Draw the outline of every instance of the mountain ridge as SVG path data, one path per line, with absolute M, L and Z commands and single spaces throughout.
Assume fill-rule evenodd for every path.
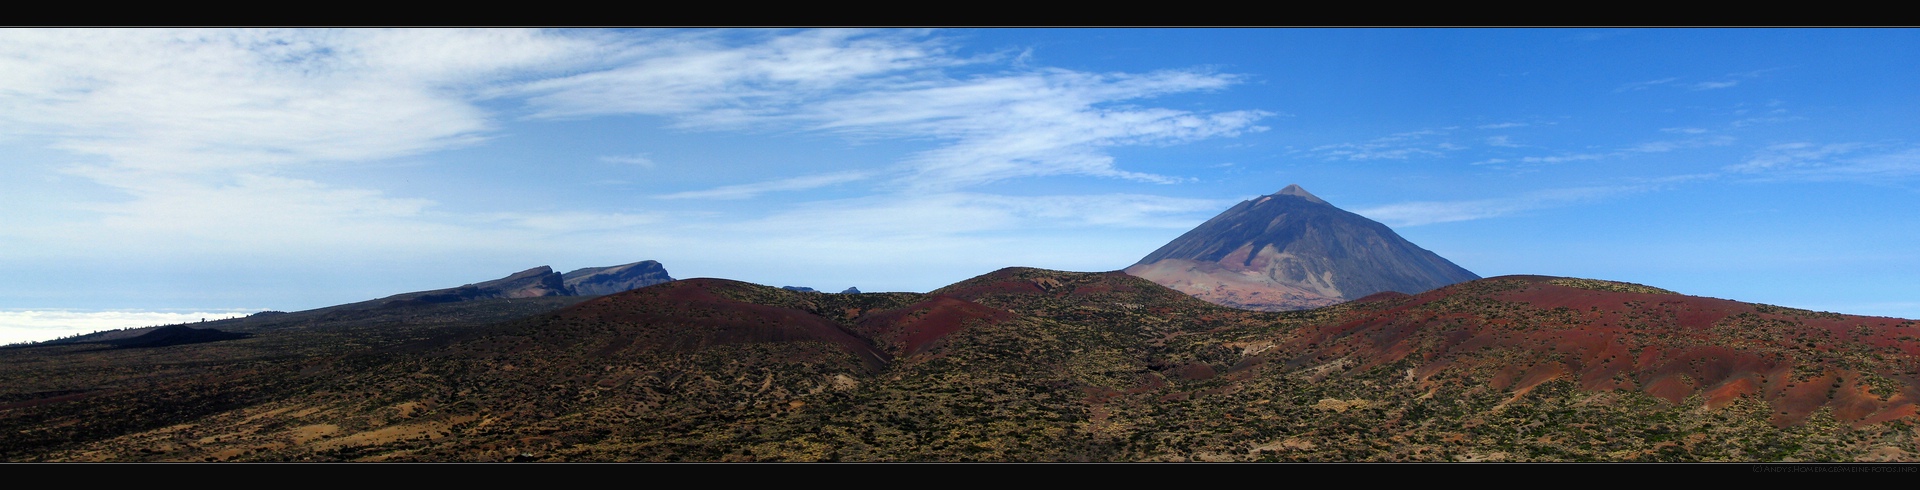
M 369 310 L 393 310 L 385 313 L 397 313 L 431 306 L 479 301 L 566 297 L 590 297 L 630 290 L 674 280 L 657 261 L 649 260 L 615 266 L 582 268 L 562 275 L 544 265 L 517 272 L 502 278 L 454 287 L 401 293 L 374 299 L 293 312 L 263 311 L 236 322 L 230 321 L 207 322 L 214 325 L 231 325 L 238 323 L 244 330 L 277 323 L 302 324 L 317 321 L 337 321 L 346 316 L 365 316 Z M 95 343 L 121 344 L 129 339 L 148 335 L 168 326 L 149 326 L 106 331 L 19 345 L 24 346 L 40 346 Z M 213 341 L 235 338 L 231 336 L 200 335 L 196 338 Z M 571 303 L 551 303 L 552 308 Z
M 504 278 L 450 288 L 398 294 L 377 300 L 384 306 L 440 303 L 480 299 L 507 298 L 511 299 L 554 296 L 595 296 L 620 292 L 674 280 L 658 261 L 648 260 L 614 266 L 581 268 L 564 274 L 556 272 L 549 266 L 539 266 L 511 274 Z

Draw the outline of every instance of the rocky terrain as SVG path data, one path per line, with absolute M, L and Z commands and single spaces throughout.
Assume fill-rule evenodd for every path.
M 620 292 L 674 280 L 660 263 L 651 260 L 615 266 L 583 268 L 563 274 L 555 272 L 549 266 L 542 266 L 512 274 L 505 278 L 447 289 L 401 294 L 379 300 L 383 305 L 424 304 L 499 298 L 525 298 L 555 296 L 595 296 Z
M 674 280 L 659 262 L 650 260 L 618 266 L 581 268 L 562 275 L 562 283 L 569 295 L 582 296 L 595 296 L 616 293 Z

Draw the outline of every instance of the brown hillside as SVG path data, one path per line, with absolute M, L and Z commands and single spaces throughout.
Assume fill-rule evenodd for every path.
M 300 326 L 248 329 L 253 338 L 188 345 L 91 351 L 69 345 L 0 351 L 0 374 L 19 387 L 0 396 L 0 454 L 18 461 L 1910 461 L 1920 454 L 1915 409 L 1920 328 L 1914 321 L 1812 312 L 1690 296 L 1632 283 L 1514 275 L 1467 282 L 1412 295 L 1385 292 L 1321 309 L 1272 313 L 1223 308 L 1130 275 L 1006 268 L 924 294 L 798 292 L 720 279 L 694 279 L 650 286 L 487 326 L 413 328 L 407 336 L 294 356 L 277 353 L 336 328 L 322 316 L 283 315 Z M 502 299 L 422 306 L 405 318 L 429 318 L 432 308 L 478 308 Z M 386 315 L 354 319 L 352 332 L 383 332 Z
M 1712 407 L 1742 396 L 1764 401 L 1776 409 L 1771 420 L 1777 425 L 1797 424 L 1819 408 L 1831 408 L 1836 419 L 1851 423 L 1874 423 L 1912 415 L 1920 390 L 1913 373 L 1920 346 L 1920 325 L 1900 319 L 1817 313 L 1685 295 L 1606 290 L 1586 285 L 1609 283 L 1533 276 L 1505 276 L 1463 284 L 1397 300 L 1384 300 L 1377 310 L 1340 323 L 1309 326 L 1286 345 L 1298 355 L 1286 361 L 1296 367 L 1348 356 L 1360 360 L 1355 370 L 1410 361 L 1410 376 L 1422 384 L 1485 382 L 1492 388 L 1521 392 L 1550 379 L 1566 378 L 1586 390 L 1636 390 L 1678 403 L 1691 396 L 1699 395 Z
M 694 352 L 716 345 L 815 341 L 832 344 L 861 359 L 871 373 L 883 369 L 890 357 L 862 339 L 851 335 L 834 322 L 815 314 L 793 308 L 750 303 L 726 296 L 729 291 L 764 287 L 729 280 L 701 278 L 667 283 L 588 301 L 555 313 L 543 323 L 593 331 L 567 332 L 567 340 L 605 339 L 609 342 L 593 351 L 598 356 L 612 355 L 629 348 L 665 352 Z
M 972 324 L 993 324 L 1015 318 L 1013 313 L 948 296 L 935 296 L 930 299 L 902 308 L 880 312 L 862 318 L 857 329 L 896 356 L 905 356 L 923 352 L 940 339 Z

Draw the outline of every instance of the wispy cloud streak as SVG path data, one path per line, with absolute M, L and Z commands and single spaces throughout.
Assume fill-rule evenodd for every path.
M 657 163 L 645 155 L 612 155 L 610 156 L 603 156 L 598 159 L 603 162 L 637 166 L 644 168 L 653 168 L 657 166 Z
M 1557 189 L 1527 193 L 1514 197 L 1456 201 L 1418 201 L 1355 209 L 1356 213 L 1393 226 L 1412 226 L 1483 219 L 1520 214 L 1528 211 L 1561 206 L 1623 194 L 1651 190 L 1652 186 L 1613 186 Z
M 345 188 L 288 173 L 320 165 L 388 159 L 477 144 L 497 127 L 490 114 L 474 103 L 491 87 L 575 66 L 605 52 L 599 40 L 535 30 L 340 30 L 309 29 L 215 30 L 12 30 L 0 32 L 0 129 L 85 157 L 59 171 L 120 192 L 131 199 L 61 205 L 95 214 L 97 221 L 35 229 L 32 241 L 100 244 L 99 238 L 133 234 L 164 243 L 192 243 L 197 251 L 217 253 L 233 249 L 284 250 L 476 239 L 475 233 L 453 218 L 428 212 L 435 202 L 368 189 Z
M 753 129 L 822 132 L 858 139 L 881 138 L 932 139 L 946 143 L 903 160 L 896 183 L 915 189 L 953 189 L 1013 178 L 1068 174 L 1169 183 L 1181 178 L 1122 170 L 1104 149 L 1115 146 L 1175 144 L 1266 129 L 1255 124 L 1272 113 L 1250 110 L 1212 113 L 1118 105 L 1169 94 L 1222 89 L 1238 82 L 1238 77 L 1194 70 L 1098 74 L 1040 67 L 960 77 L 950 70 L 973 67 L 984 60 L 952 56 L 940 42 L 914 35 L 835 30 L 783 35 L 742 47 L 722 36 L 692 35 L 670 48 L 634 50 L 638 60 L 619 68 L 527 84 L 522 88 L 540 118 L 633 113 L 666 116 L 685 129 Z
M 103 185 L 126 198 L 57 205 L 92 215 L 93 220 L 11 225 L 0 230 L 0 240 L 111 245 L 109 237 L 133 234 L 164 243 L 193 243 L 191 248 L 148 247 L 153 254 L 226 253 L 242 250 L 325 251 L 392 248 L 424 250 L 501 246 L 572 233 L 605 231 L 605 223 L 642 224 L 668 218 L 642 211 L 623 213 L 445 211 L 433 200 L 331 183 L 304 170 L 342 163 L 387 160 L 479 144 L 496 135 L 506 110 L 533 121 L 625 115 L 659 116 L 680 130 L 796 132 L 937 143 L 933 148 L 902 156 L 889 167 L 819 174 L 656 195 L 666 200 L 737 199 L 867 181 L 925 194 L 1029 176 L 1076 175 L 1169 183 L 1187 179 L 1124 169 L 1107 151 L 1116 146 L 1175 144 L 1265 130 L 1256 123 L 1270 113 L 1252 110 L 1210 112 L 1142 106 L 1154 96 L 1225 89 L 1242 79 L 1201 69 L 1129 73 L 1091 73 L 1005 63 L 1005 53 L 963 57 L 944 39 L 924 31 L 807 30 L 631 32 L 512 30 L 17 30 L 0 32 L 0 130 L 15 138 L 35 138 L 82 157 L 54 173 Z M 649 168 L 658 165 L 648 155 L 605 155 L 598 161 Z
M 1446 137 L 1454 128 L 1437 128 L 1398 133 L 1362 142 L 1323 145 L 1312 148 L 1306 152 L 1330 160 L 1348 160 L 1353 161 L 1376 160 L 1404 160 L 1419 157 L 1445 157 L 1447 152 L 1461 150 L 1466 148 L 1446 141 L 1430 142 L 1428 137 Z
M 1624 84 L 1613 91 L 1619 93 L 1643 90 L 1654 87 L 1668 84 L 1680 79 L 1676 77 L 1667 78 Z
M 1806 142 L 1794 142 L 1771 145 L 1758 151 L 1745 162 L 1724 167 L 1725 172 L 1758 180 L 1849 181 L 1873 183 L 1886 183 L 1920 177 L 1920 148 L 1901 147 L 1853 142 L 1821 144 Z
M 724 186 L 706 190 L 682 192 L 655 196 L 660 199 L 746 199 L 770 192 L 806 190 L 867 179 L 870 175 L 864 172 L 844 172 L 831 174 L 815 175 L 755 183 Z

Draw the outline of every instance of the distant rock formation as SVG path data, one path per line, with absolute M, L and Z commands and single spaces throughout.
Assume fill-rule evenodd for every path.
M 563 275 L 562 282 L 572 295 L 585 296 L 617 293 L 674 280 L 659 262 L 650 260 L 616 266 L 582 268 Z
M 491 292 L 499 297 L 510 298 L 519 298 L 569 295 L 561 275 L 556 273 L 549 266 L 542 266 L 519 272 L 502 279 L 465 286 Z
M 521 298 L 570 295 L 560 275 L 547 266 L 541 266 L 513 274 L 501 279 L 446 289 L 401 294 L 390 297 L 383 303 L 382 307 L 392 307 L 500 298 Z
M 809 292 L 824 293 L 824 292 L 810 287 L 790 286 L 783 286 L 779 289 L 798 292 Z M 859 294 L 862 292 L 856 288 L 858 287 L 850 287 L 838 293 L 839 294 Z
M 1478 279 L 1477 275 L 1405 240 L 1383 224 L 1333 206 L 1297 185 L 1290 185 L 1274 194 L 1244 201 L 1158 249 L 1124 271 L 1214 303 L 1238 308 L 1269 311 L 1308 309 L 1343 302 L 1386 291 L 1418 293 L 1454 283 Z
M 525 298 L 555 296 L 592 296 L 616 293 L 673 280 L 658 262 L 651 260 L 616 266 L 583 268 L 564 274 L 555 272 L 548 266 L 541 266 L 516 273 L 501 279 L 452 288 L 401 294 L 385 298 L 382 307 L 394 307 L 499 298 Z

